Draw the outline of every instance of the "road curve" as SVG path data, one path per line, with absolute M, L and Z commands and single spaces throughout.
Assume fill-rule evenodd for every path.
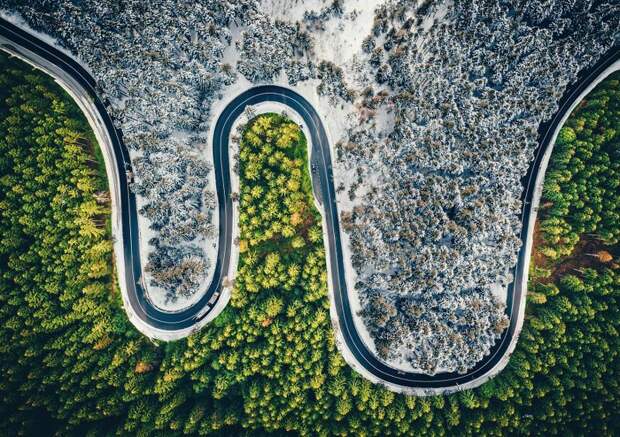
M 120 210 L 122 221 L 124 279 L 130 302 L 125 302 L 141 321 L 163 332 L 189 332 L 207 318 L 213 306 L 208 303 L 212 298 L 218 299 L 222 281 L 229 269 L 231 254 L 233 214 L 228 142 L 233 124 L 247 106 L 269 101 L 284 104 L 300 115 L 309 129 L 312 144 L 311 161 L 319 170 L 317 175 L 312 174 L 314 194 L 321 208 L 327 234 L 328 264 L 331 277 L 330 292 L 334 322 L 339 345 L 347 362 L 358 371 L 373 381 L 383 383 L 390 389 L 416 395 L 444 393 L 477 386 L 504 368 L 515 346 L 523 321 L 532 230 L 535 222 L 539 189 L 543 179 L 548 157 L 553 146 L 554 135 L 564 118 L 589 85 L 619 58 L 620 50 L 616 47 L 605 54 L 597 64 L 580 75 L 576 83 L 567 90 L 554 117 L 539 128 L 540 144 L 536 151 L 536 157 L 524 179 L 521 238 L 523 243 L 514 272 L 515 281 L 509 286 L 506 312 L 510 320 L 509 326 L 487 356 L 465 374 L 445 373 L 430 375 L 400 371 L 379 360 L 366 346 L 355 327 L 346 282 L 338 211 L 333 180 L 331 151 L 327 135 L 319 116 L 311 104 L 299 94 L 287 88 L 274 85 L 265 85 L 249 89 L 232 100 L 218 117 L 213 134 L 213 152 L 219 209 L 220 227 L 218 254 L 214 277 L 204 296 L 190 308 L 176 313 L 163 312 L 151 305 L 139 280 L 141 273 L 135 196 L 128 189 L 124 175 L 126 166 L 130 166 L 129 155 L 103 104 L 97 95 L 95 82 L 81 66 L 69 57 L 9 23 L 0 19 L 0 36 L 12 43 L 12 48 L 3 43 L 2 48 L 13 53 L 33 52 L 61 69 L 75 80 L 91 98 L 109 134 L 119 176 L 117 185 L 120 195 Z
M 121 241 L 121 250 L 116 250 L 117 264 L 124 305 L 133 324 L 147 336 L 164 340 L 172 340 L 188 335 L 208 317 L 222 295 L 219 291 L 223 280 L 227 274 L 230 261 L 232 238 L 232 203 L 229 195 L 230 180 L 228 172 L 228 148 L 222 148 L 214 156 L 214 161 L 219 209 L 219 248 L 213 279 L 204 295 L 194 305 L 179 312 L 162 311 L 150 302 L 142 280 L 142 267 L 139 249 L 139 232 L 135 194 L 129 190 L 126 175 L 127 170 L 131 171 L 131 160 L 120 131 L 116 129 L 104 103 L 98 95 L 96 82 L 82 66 L 69 56 L 5 20 L 0 19 L 0 49 L 19 57 L 49 74 L 75 98 L 76 102 L 85 113 L 98 139 L 106 160 L 106 168 L 113 198 L 113 216 L 120 213 L 119 221 L 113 219 L 113 236 Z

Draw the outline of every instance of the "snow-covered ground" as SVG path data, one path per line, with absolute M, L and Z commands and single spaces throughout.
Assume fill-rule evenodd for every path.
M 286 21 L 295 22 L 303 20 L 305 13 L 313 11 L 318 12 L 321 8 L 329 6 L 332 2 L 331 0 L 260 0 L 261 6 L 265 13 L 271 16 L 275 19 Z
M 204 279 L 198 287 L 196 292 L 189 296 L 180 295 L 171 300 L 165 289 L 151 284 L 151 273 L 144 271 L 145 263 L 142 263 L 142 270 L 147 297 L 151 303 L 161 310 L 168 312 L 177 312 L 182 311 L 194 305 L 204 296 L 213 278 L 218 250 L 218 238 L 210 239 L 200 236 L 193 242 L 203 249 L 208 259 L 213 260 L 208 266 Z M 151 252 L 148 242 L 153 238 L 157 237 L 157 232 L 153 231 L 150 221 L 141 214 L 138 214 L 138 220 L 140 251 L 140 258 L 145 261 Z M 202 151 L 207 162 L 213 162 L 213 150 L 212 143 L 205 144 Z M 210 171 L 208 177 L 208 190 L 215 193 L 215 171 Z M 211 222 L 215 228 L 219 230 L 219 214 L 214 210 Z M 139 210 L 145 206 L 145 199 L 141 196 L 136 196 L 137 209 Z M 204 205 L 201 212 L 208 214 L 208 210 Z
M 318 58 L 333 62 L 339 65 L 346 65 L 356 56 L 360 54 L 362 42 L 365 36 L 369 35 L 374 21 L 375 8 L 386 1 L 383 0 L 349 0 L 343 3 L 343 16 L 327 18 L 323 29 L 312 29 L 312 36 L 315 42 L 314 49 Z M 322 8 L 328 7 L 334 2 L 330 0 L 262 0 L 261 4 L 265 12 L 277 19 L 292 22 L 303 21 L 305 13 L 311 12 L 319 13 Z

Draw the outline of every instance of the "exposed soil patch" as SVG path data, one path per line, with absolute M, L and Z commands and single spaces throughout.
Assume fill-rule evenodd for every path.
M 554 283 L 562 277 L 568 274 L 574 274 L 579 275 L 584 269 L 591 268 L 595 269 L 610 268 L 616 268 L 620 267 L 617 262 L 620 255 L 620 245 L 611 246 L 607 245 L 601 240 L 589 235 L 581 235 L 580 240 L 570 255 L 559 260 L 553 264 L 545 255 L 537 250 L 544 244 L 544 238 L 539 225 L 539 220 L 535 222 L 532 258 L 535 265 L 551 269 L 551 276 L 544 278 L 538 278 L 538 281 L 544 283 Z
M 549 280 L 554 282 L 566 274 L 578 274 L 586 268 L 601 269 L 607 267 L 611 267 L 615 265 L 611 257 L 617 260 L 617 255 L 618 247 L 607 246 L 600 240 L 587 237 L 582 235 L 580 240 L 571 254 L 571 255 L 559 261 L 553 270 Z
M 534 265 L 539 266 L 543 266 L 547 265 L 547 257 L 538 250 L 539 247 L 542 247 L 544 240 L 542 233 L 540 229 L 540 221 L 537 219 L 535 222 L 533 240 L 532 253 L 531 255 Z

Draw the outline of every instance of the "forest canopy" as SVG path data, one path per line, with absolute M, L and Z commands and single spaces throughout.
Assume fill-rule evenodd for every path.
M 261 115 L 245 126 L 239 142 L 240 210 L 240 266 L 230 306 L 211 324 L 187 339 L 167 344 L 154 344 L 136 331 L 127 320 L 112 278 L 111 244 L 105 223 L 109 212 L 95 144 L 86 123 L 66 94 L 50 79 L 24 65 L 0 55 L 0 434 L 57 435 L 174 435 L 294 433 L 308 435 L 422 435 L 575 434 L 614 435 L 620 427 L 619 293 L 618 246 L 612 239 L 600 240 L 595 248 L 608 251 L 614 260 L 584 255 L 595 262 L 557 273 L 563 257 L 537 264 L 532 281 L 525 324 L 517 347 L 506 370 L 479 388 L 447 396 L 416 398 L 395 394 L 360 377 L 345 364 L 335 346 L 329 315 L 326 269 L 320 218 L 311 197 L 305 137 L 294 123 L 279 114 Z M 591 185 L 617 183 L 617 173 L 610 179 L 577 177 L 605 149 L 610 157 L 608 168 L 619 161 L 617 136 L 568 167 L 569 178 L 549 178 L 546 186 L 565 196 L 572 191 L 566 179 Z M 572 118 L 588 117 L 588 107 L 602 114 L 596 118 L 618 124 L 618 83 L 612 77 L 593 94 L 602 106 L 590 99 Z M 549 172 L 570 156 L 579 157 L 577 142 L 557 148 Z M 599 237 L 616 234 L 619 223 L 600 220 L 595 230 L 586 231 Z M 605 131 L 602 124 L 581 133 L 582 141 L 592 141 Z M 560 217 L 580 232 L 577 216 L 565 210 Z M 542 224 L 552 216 L 542 213 Z M 556 247 L 551 238 L 544 245 Z M 584 208 L 592 201 L 584 197 Z

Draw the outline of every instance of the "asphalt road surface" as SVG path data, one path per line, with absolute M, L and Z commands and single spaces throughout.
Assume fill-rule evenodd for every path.
M 157 329 L 168 331 L 177 331 L 193 326 L 209 314 L 209 309 L 213 307 L 219 297 L 219 290 L 223 279 L 227 272 L 230 260 L 232 227 L 232 203 L 230 199 L 230 176 L 228 172 L 228 148 L 215 144 L 214 162 L 219 206 L 219 248 L 213 280 L 203 297 L 191 307 L 179 312 L 167 312 L 161 310 L 151 303 L 143 286 L 140 254 L 136 199 L 134 194 L 129 190 L 125 171 L 131 171 L 131 163 L 128 151 L 122 140 L 122 133 L 116 129 L 103 101 L 98 96 L 96 81 L 74 60 L 60 51 L 4 20 L 0 19 L 0 35 L 13 42 L 8 49 L 19 53 L 23 48 L 44 58 L 58 67 L 80 84 L 86 94 L 94 103 L 103 121 L 108 132 L 116 161 L 117 172 L 120 176 L 118 183 L 121 203 L 118 207 L 121 215 L 125 269 L 125 278 L 118 278 L 125 281 L 128 292 L 129 301 L 135 314 L 145 323 Z M 100 146 L 107 147 L 107 143 Z
M 620 56 L 617 47 L 605 54 L 595 66 L 581 73 L 576 83 L 569 88 L 560 102 L 559 110 L 550 121 L 539 128 L 540 144 L 536 152 L 536 157 L 524 179 L 521 239 L 523 243 L 514 272 L 515 281 L 509 286 L 506 312 L 510 319 L 510 325 L 488 355 L 466 374 L 440 373 L 432 376 L 400 371 L 380 361 L 365 345 L 355 328 L 345 278 L 338 212 L 331 165 L 331 149 L 321 119 L 311 104 L 301 96 L 288 88 L 272 85 L 259 86 L 246 91 L 231 101 L 218 118 L 214 131 L 213 152 L 219 210 L 220 227 L 218 253 L 213 280 L 204 296 L 190 308 L 176 313 L 163 312 L 150 303 L 140 282 L 141 270 L 138 236 L 138 227 L 135 196 L 129 191 L 124 177 L 120 180 L 122 225 L 126 271 L 125 281 L 130 295 L 130 302 L 134 310 L 143 321 L 159 329 L 174 331 L 192 326 L 207 315 L 213 305 L 209 303 L 219 290 L 230 263 L 232 224 L 231 177 L 229 173 L 229 134 L 234 122 L 247 106 L 269 101 L 283 103 L 301 115 L 310 132 L 312 145 L 311 162 L 318 169 L 312 176 L 314 194 L 321 205 L 328 235 L 329 263 L 338 323 L 347 347 L 364 368 L 381 380 L 404 387 L 421 388 L 451 388 L 483 378 L 505 355 L 513 338 L 518 331 L 517 315 L 525 303 L 527 273 L 524 268 L 529 257 L 525 244 L 529 229 L 535 224 L 529 220 L 532 197 L 542 158 L 562 117 L 585 88 Z M 120 176 L 125 174 L 125 169 L 131 167 L 128 152 L 97 94 L 96 83 L 75 61 L 29 34 L 0 19 L 0 34 L 14 42 L 16 48 L 23 47 L 38 54 L 58 66 L 77 80 L 93 99 L 109 131 Z

